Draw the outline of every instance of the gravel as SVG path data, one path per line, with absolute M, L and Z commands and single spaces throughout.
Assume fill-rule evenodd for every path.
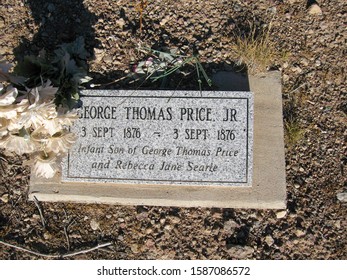
M 247 209 L 186 208 L 55 203 L 40 203 L 46 223 L 44 228 L 35 203 L 26 201 L 30 171 L 23 162 L 26 158 L 0 151 L 0 240 L 46 254 L 64 253 L 91 248 L 101 243 L 113 242 L 109 248 L 71 257 L 75 259 L 346 259 L 347 224 L 346 191 L 347 138 L 346 119 L 347 110 L 346 79 L 346 42 L 347 2 L 320 0 L 314 12 L 312 7 L 308 9 L 303 1 L 240 1 L 232 0 L 192 1 L 150 1 L 143 14 L 142 34 L 139 30 L 139 15 L 130 1 L 52 0 L 5 1 L 0 4 L 0 53 L 11 61 L 19 60 L 25 55 L 38 53 L 42 47 L 52 51 L 59 43 L 71 41 L 78 36 L 84 36 L 90 56 L 89 69 L 94 83 L 108 83 L 125 76 L 130 70 L 132 64 L 147 57 L 137 50 L 138 46 L 177 49 L 191 56 L 194 49 L 199 53 L 201 62 L 209 75 L 221 70 L 229 70 L 236 60 L 231 51 L 237 32 L 246 30 L 245 22 L 251 21 L 257 26 L 271 22 L 270 38 L 280 52 L 284 50 L 287 55 L 284 62 L 275 61 L 271 67 L 282 71 L 284 121 L 287 127 L 286 136 L 287 210 L 282 211 Z M 194 73 L 185 78 L 178 74 L 169 79 L 167 87 L 177 89 L 198 89 Z M 0 259 L 38 259 L 35 255 L 0 245 Z M 139 84 L 118 82 L 102 88 L 139 88 Z M 288 140 L 294 127 L 300 132 L 294 142 Z M 158 85 L 144 84 L 141 87 L 158 88 Z

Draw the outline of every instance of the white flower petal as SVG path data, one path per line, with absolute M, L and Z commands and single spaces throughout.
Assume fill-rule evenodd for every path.
M 57 136 L 52 136 L 52 137 L 48 139 L 46 146 L 47 151 L 56 153 L 57 154 L 64 154 L 68 152 L 68 151 L 76 141 L 77 140 L 77 136 L 73 133 L 68 132 L 64 132 Z
M 9 151 L 14 152 L 20 155 L 24 154 L 25 153 L 31 153 L 35 151 L 36 147 L 35 143 L 29 138 L 28 140 L 27 138 L 12 134 L 9 134 L 0 140 L 0 148 L 3 148 Z
M 1 106 L 0 109 L 0 118 L 12 119 L 17 117 L 17 112 L 16 107 L 15 105 L 11 105 L 9 106 Z
M 46 154 L 41 153 L 37 155 L 36 156 L 33 164 L 32 171 L 36 177 L 41 177 L 46 178 L 46 179 L 54 177 L 54 176 L 59 169 L 59 162 L 58 164 L 59 159 L 57 157 L 54 153 L 50 153 Z
M 7 106 L 13 104 L 16 99 L 18 92 L 16 88 L 12 88 L 2 95 L 0 95 L 0 106 Z
M 0 118 L 0 139 L 8 134 L 8 125 L 10 124 L 10 120 L 4 118 Z
M 31 127 L 35 129 L 37 129 L 41 127 L 47 119 L 51 119 L 56 118 L 57 114 L 54 103 L 50 102 L 51 103 L 45 103 L 38 105 L 33 106 L 33 105 L 29 106 L 27 110 L 23 111 L 18 119 L 18 122 L 24 125 L 25 128 L 29 128 Z

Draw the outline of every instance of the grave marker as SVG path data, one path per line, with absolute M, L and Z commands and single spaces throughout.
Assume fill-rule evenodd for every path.
M 158 92 L 146 91 L 112 91 L 85 91 L 82 98 L 83 106 L 80 110 L 80 117 L 70 130 L 79 136 L 63 165 L 62 182 L 111 182 L 137 184 L 244 186 L 251 186 L 252 178 L 253 112 L 253 95 L 249 92 L 178 92 L 162 91 Z
M 79 135 L 79 139 L 63 162 L 62 171 L 52 179 L 41 179 L 32 174 L 30 181 L 29 200 L 101 203 L 128 205 L 142 205 L 188 207 L 265 208 L 282 209 L 286 207 L 286 192 L 281 83 L 281 76 L 279 72 L 270 72 L 263 76 L 249 76 L 228 72 L 221 72 L 213 78 L 216 85 L 226 92 L 134 91 L 85 91 L 82 100 L 84 104 L 81 113 L 81 117 L 71 129 Z M 236 89 L 246 92 L 229 92 Z M 254 92 L 254 96 L 247 90 Z

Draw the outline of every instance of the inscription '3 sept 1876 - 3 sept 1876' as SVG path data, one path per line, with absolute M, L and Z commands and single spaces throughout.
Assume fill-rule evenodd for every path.
M 141 182 L 182 184 L 187 182 L 195 184 L 233 184 L 247 185 L 250 180 L 250 173 L 252 137 L 253 100 L 251 93 L 238 93 L 237 96 L 207 94 L 206 98 L 185 95 L 180 97 L 170 98 L 166 96 L 147 95 L 125 97 L 124 94 L 119 96 L 102 96 L 88 95 L 82 98 L 83 106 L 79 112 L 80 118 L 71 130 L 80 136 L 70 153 L 62 178 L 67 181 L 83 180 L 88 181 L 99 181 L 118 180 L 125 183 L 130 182 Z M 84 164 L 77 164 L 82 160 Z

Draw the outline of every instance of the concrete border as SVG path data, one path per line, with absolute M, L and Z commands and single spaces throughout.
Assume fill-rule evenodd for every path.
M 41 201 L 118 204 L 119 205 L 142 205 L 188 207 L 211 207 L 234 208 L 286 209 L 286 189 L 282 105 L 281 81 L 279 72 L 271 72 L 263 76 L 253 76 L 249 77 L 229 72 L 222 72 L 214 81 L 221 90 L 233 90 L 236 79 L 248 80 L 250 89 L 254 94 L 254 122 L 253 173 L 253 184 L 251 188 L 239 187 L 180 186 L 150 185 L 109 184 L 91 183 L 60 183 L 59 175 L 51 180 L 43 180 L 31 176 L 29 195 L 29 200 L 33 200 L 34 196 Z

